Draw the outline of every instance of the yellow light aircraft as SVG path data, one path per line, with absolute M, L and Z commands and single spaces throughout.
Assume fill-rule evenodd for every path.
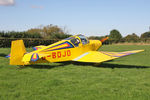
M 73 61 L 84 62 L 99 63 L 110 60 L 118 58 L 124 56 L 132 54 L 143 51 L 145 50 L 137 50 L 122 52 L 114 52 L 96 51 L 102 46 L 102 42 L 103 42 L 109 38 L 107 37 L 101 40 L 89 40 L 83 35 L 75 35 L 50 45 L 46 46 L 37 46 L 32 48 L 36 51 L 33 51 L 29 53 L 26 52 L 23 40 L 20 40 L 12 41 L 11 46 L 11 50 L 10 65 L 27 65 L 39 63 L 44 63 L 51 62 L 49 63 L 56 62 Z

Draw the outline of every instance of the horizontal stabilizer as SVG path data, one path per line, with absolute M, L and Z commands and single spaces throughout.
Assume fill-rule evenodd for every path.
M 6 58 L 10 58 L 10 53 L 9 55 L 5 56 Z

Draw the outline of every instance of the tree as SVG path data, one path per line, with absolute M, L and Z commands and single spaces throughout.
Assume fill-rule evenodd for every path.
M 95 40 L 100 40 L 106 36 L 91 36 L 87 38 L 90 38 L 88 39 Z
M 51 39 L 64 39 L 69 37 L 73 35 L 68 34 L 64 34 L 56 33 L 54 34 L 52 34 L 50 38 Z
M 140 37 L 142 41 L 146 42 L 146 41 L 150 39 L 150 32 L 146 32 L 140 35 L 142 36 Z
M 43 37 L 42 30 L 43 29 L 35 28 L 31 28 L 33 29 L 29 29 L 29 30 L 25 32 L 27 33 L 26 36 L 27 34 L 30 35 L 32 37 L 36 38 L 41 37 Z
M 56 25 L 49 24 L 51 25 L 43 26 L 42 26 L 38 28 L 33 28 L 26 31 L 21 32 L 11 31 L 6 32 L 2 31 L 0 31 L 0 37 L 5 38 L 40 38 L 55 39 L 63 39 L 68 37 L 72 35 L 66 33 L 67 31 L 66 32 L 66 27 L 63 29 L 59 27 Z
M 124 38 L 126 42 L 139 42 L 140 40 L 139 36 L 138 36 L 134 33 L 130 35 L 128 35 Z
M 66 28 L 64 28 L 64 30 L 56 25 L 53 25 L 51 24 L 46 26 L 42 26 L 39 28 L 33 28 L 27 31 L 27 33 L 33 34 L 37 35 L 35 34 L 40 34 L 43 38 L 52 39 L 62 39 L 67 37 L 71 35 L 67 34 L 66 35 L 64 31 L 66 31 Z
M 111 30 L 110 33 L 109 37 L 110 41 L 115 42 L 113 43 L 117 43 L 121 40 L 122 36 L 118 30 L 114 29 L 115 30 Z
M 50 38 L 52 35 L 57 34 L 64 34 L 63 30 L 56 25 L 49 24 L 51 25 L 48 25 L 44 27 L 43 28 L 42 30 L 45 35 L 46 33 L 46 37 Z
M 42 30 L 37 28 L 31 28 L 33 29 L 29 29 L 27 32 L 27 33 L 34 34 L 40 34 Z
M 5 32 L 4 31 L 0 31 L 0 37 L 3 37 Z

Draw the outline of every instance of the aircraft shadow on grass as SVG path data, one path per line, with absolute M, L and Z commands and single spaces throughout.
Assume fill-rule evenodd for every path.
M 24 68 L 28 67 L 38 69 L 50 69 L 58 67 L 63 67 L 72 63 L 64 62 L 66 63 L 61 63 L 58 65 L 53 65 L 47 64 L 49 65 L 43 64 L 36 64 L 32 65 L 20 66 L 20 68 Z
M 3 53 L 0 53 L 0 57 L 6 57 L 7 55 Z
M 128 65 L 116 64 L 112 64 L 104 62 L 99 64 L 88 63 L 76 62 L 60 62 L 59 65 L 46 65 L 42 64 L 44 65 L 38 64 L 40 65 L 36 64 L 38 65 L 29 65 L 24 67 L 29 67 L 39 69 L 49 69 L 57 67 L 65 67 L 67 65 L 73 64 L 74 65 L 79 66 L 82 67 L 80 66 L 86 67 L 87 66 L 91 66 L 99 68 L 110 68 L 114 69 L 115 68 L 150 68 L 150 66 L 144 66 L 132 65 Z

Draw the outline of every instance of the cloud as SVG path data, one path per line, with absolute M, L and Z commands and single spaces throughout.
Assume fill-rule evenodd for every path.
M 38 6 L 32 5 L 31 8 L 39 9 L 43 9 L 43 6 Z
M 0 0 L 0 6 L 7 6 L 14 5 L 15 4 L 15 0 Z

